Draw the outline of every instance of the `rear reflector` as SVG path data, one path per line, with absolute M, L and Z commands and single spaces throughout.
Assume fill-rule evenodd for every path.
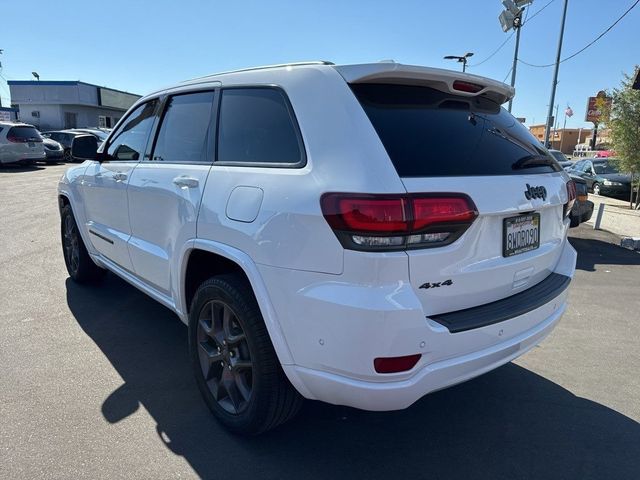
M 477 84 L 460 80 L 456 80 L 453 84 L 453 89 L 456 90 L 471 93 L 476 93 L 482 90 L 484 86 Z
M 321 206 L 323 215 L 345 248 L 357 250 L 400 250 L 410 248 L 420 248 L 446 245 L 458 239 L 474 221 L 478 213 L 472 200 L 467 195 L 450 193 L 397 195 L 377 195 L 338 193 L 327 193 L 321 197 Z
M 392 357 L 374 358 L 374 368 L 377 373 L 396 373 L 410 370 L 415 366 L 421 357 L 421 354 L 398 357 Z

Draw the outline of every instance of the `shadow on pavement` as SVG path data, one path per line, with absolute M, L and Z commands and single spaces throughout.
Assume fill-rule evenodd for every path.
M 387 413 L 372 413 L 308 401 L 296 420 L 260 437 L 246 438 L 231 436 L 216 423 L 201 399 L 190 370 L 187 353 L 187 330 L 174 314 L 110 273 L 98 288 L 79 286 L 67 279 L 67 302 L 78 323 L 99 347 L 125 382 L 104 401 L 101 412 L 109 422 L 116 423 L 130 415 L 142 405 L 156 421 L 158 438 L 174 453 L 185 458 L 201 478 L 386 478 L 545 478 L 636 478 L 640 468 L 640 425 L 631 419 L 597 403 L 576 396 L 556 384 L 521 367 L 510 364 L 470 382 L 429 395 L 407 410 Z
M 640 255 L 636 252 L 626 249 L 606 241 L 594 238 L 583 238 L 569 237 L 570 242 L 578 252 L 576 268 L 592 272 L 596 270 L 596 265 L 640 265 Z
M 30 165 L 24 165 L 4 164 L 0 164 L 0 173 L 18 173 L 34 171 L 42 170 L 45 168 L 36 164 Z

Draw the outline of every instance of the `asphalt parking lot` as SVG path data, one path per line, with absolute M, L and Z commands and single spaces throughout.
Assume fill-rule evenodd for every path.
M 560 325 L 543 344 L 515 362 L 465 384 L 432 394 L 405 411 L 376 414 L 309 401 L 294 421 L 266 435 L 248 439 L 229 435 L 213 420 L 201 399 L 188 366 L 186 329 L 171 312 L 111 274 L 99 287 L 80 287 L 68 280 L 59 244 L 59 218 L 56 201 L 56 182 L 66 167 L 62 165 L 22 169 L 0 168 L 0 443 L 0 478 L 208 478 L 236 480 L 246 478 L 344 478 L 633 479 L 640 479 L 640 254 L 614 246 L 615 237 L 583 226 L 572 232 L 572 242 L 579 253 L 578 268 L 571 292 L 569 309 Z

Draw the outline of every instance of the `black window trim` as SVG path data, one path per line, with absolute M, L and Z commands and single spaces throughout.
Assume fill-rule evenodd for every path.
M 159 99 L 158 113 L 150 134 L 142 161 L 147 164 L 165 164 L 169 165 L 173 164 L 204 165 L 211 166 L 214 162 L 214 151 L 216 147 L 215 143 L 217 135 L 217 105 L 220 94 L 219 87 L 214 87 L 208 86 L 208 87 L 185 90 L 174 91 L 163 95 Z M 177 161 L 154 160 L 153 155 L 164 117 L 165 117 L 170 99 L 173 97 L 208 92 L 212 92 L 214 95 L 212 102 L 210 117 L 211 119 L 207 133 L 206 140 L 206 144 L 203 161 Z
M 158 109 L 163 104 L 161 96 L 154 96 L 136 104 L 129 109 L 121 118 L 116 126 L 102 145 L 102 149 L 98 154 L 97 160 L 101 163 L 140 163 L 146 156 L 146 152 L 141 159 L 135 160 L 113 159 L 109 159 L 107 151 L 112 144 L 116 137 L 115 136 L 119 129 L 139 107 L 153 101 L 158 101 L 154 113 L 154 121 L 150 129 L 148 134 L 144 152 L 147 151 L 149 140 L 154 132 L 158 122 Z
M 307 153 L 298 121 L 288 96 L 285 90 L 281 86 L 273 84 L 247 84 L 245 85 L 233 85 L 219 88 L 219 92 L 216 104 L 215 115 L 216 119 L 215 142 L 215 154 L 213 166 L 272 168 L 297 169 L 304 168 L 307 164 Z M 281 162 L 277 163 L 259 162 L 227 161 L 218 161 L 218 145 L 221 103 L 224 90 L 232 90 L 234 89 L 271 89 L 279 91 L 282 96 L 295 132 L 301 157 L 299 161 L 294 163 L 287 163 Z

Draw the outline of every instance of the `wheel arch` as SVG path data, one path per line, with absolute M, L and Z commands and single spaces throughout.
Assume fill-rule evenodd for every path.
M 294 363 L 292 356 L 273 307 L 269 299 L 267 289 L 254 261 L 244 252 L 228 245 L 217 242 L 200 239 L 195 239 L 183 255 L 180 279 L 180 308 L 187 320 L 192 298 L 199 285 L 206 279 L 218 274 L 237 272 L 244 276 L 251 287 L 259 307 L 272 343 L 281 364 L 286 365 Z

